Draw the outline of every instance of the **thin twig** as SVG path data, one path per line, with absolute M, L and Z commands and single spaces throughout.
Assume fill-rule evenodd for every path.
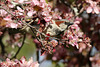
M 29 26 L 33 21 L 34 20 L 30 21 L 27 25 L 27 22 L 26 24 L 22 29 L 22 30 L 26 28 L 28 24 Z
M 24 32 L 23 39 L 21 47 L 19 47 L 18 51 L 16 53 L 11 59 L 16 58 L 18 54 L 22 48 L 23 47 L 26 36 Z
M 42 41 L 36 36 L 35 37 L 41 44 L 42 45 L 43 45 Z M 30 27 L 32 32 L 33 32 L 34 35 L 36 35 L 34 32 L 33 28 L 31 27 Z
M 34 35 L 36 35 L 36 34 L 33 29 L 36 29 L 34 30 L 39 32 L 36 28 L 30 25 L 33 21 L 33 20 L 28 23 L 30 24 L 27 24 L 24 20 L 23 22 L 23 17 L 21 20 L 25 26 L 31 27 L 30 28 L 31 30 Z M 42 41 L 36 36 L 34 36 L 39 42 L 43 45 Z

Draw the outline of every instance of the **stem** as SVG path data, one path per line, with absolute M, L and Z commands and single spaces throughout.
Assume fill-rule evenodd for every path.
M 37 59 L 38 63 L 40 63 L 39 58 L 39 49 L 37 49 Z
M 92 49 L 92 47 L 89 52 L 87 57 L 88 59 L 88 61 L 89 67 L 92 67 L 91 62 L 89 59 L 90 58 L 90 54 Z
M 14 56 L 10 59 L 16 58 L 18 54 L 22 48 L 23 47 L 26 36 L 24 33 L 22 44 L 21 47 L 20 46 L 18 50 L 15 55 L 16 56 Z
M 39 59 L 40 61 L 39 49 L 36 45 L 37 49 L 36 54 L 37 55 L 37 59 L 38 63 L 40 63 Z M 40 41 L 40 39 L 38 37 L 34 36 L 37 40 L 43 45 L 42 41 Z M 32 32 L 33 32 L 33 33 L 35 36 L 34 29 L 33 31 L 32 27 L 30 27 Z

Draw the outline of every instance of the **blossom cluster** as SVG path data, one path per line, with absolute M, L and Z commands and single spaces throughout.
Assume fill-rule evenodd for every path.
M 91 0 L 86 0 L 86 4 L 87 3 L 90 5 L 86 7 L 88 8 L 86 9 L 87 13 L 94 13 L 99 14 L 100 12 L 100 4 L 99 6 L 100 1 L 99 0 L 95 1 Z
M 71 5 L 68 5 L 68 2 L 71 0 L 47 0 L 49 1 L 43 0 L 6 0 L 4 1 L 0 1 L 0 36 L 1 48 L 3 51 L 0 52 L 2 53 L 4 57 L 6 54 L 2 52 L 7 52 L 2 49 L 4 49 L 5 48 L 1 45 L 6 46 L 1 42 L 5 33 L 8 33 L 10 37 L 9 36 L 9 40 L 5 41 L 12 45 L 12 43 L 14 48 L 17 43 L 18 48 L 20 48 L 23 46 L 25 38 L 23 38 L 23 42 L 21 39 L 23 34 L 29 35 L 30 38 L 34 39 L 34 41 L 36 44 L 37 48 L 42 49 L 41 52 L 44 52 L 55 53 L 53 57 L 52 56 L 52 60 L 56 60 L 65 59 L 69 60 L 71 59 L 67 57 L 74 55 L 75 51 L 76 52 L 76 54 L 80 53 L 84 54 L 84 56 L 89 52 L 92 46 L 90 45 L 91 41 L 91 39 L 84 34 L 80 28 L 81 28 L 81 25 L 80 25 L 82 21 L 86 21 L 86 19 L 91 21 L 86 23 L 93 23 L 92 25 L 89 24 L 90 26 L 89 30 L 90 32 L 94 30 L 93 25 L 94 27 L 95 25 L 95 29 L 99 30 L 99 26 L 96 26 L 97 25 L 99 24 L 99 18 L 97 18 L 98 23 L 95 23 L 96 21 L 90 19 L 93 18 L 94 17 L 89 18 L 89 16 L 85 16 L 83 19 L 80 14 L 85 12 L 84 10 L 85 9 L 87 13 L 98 14 L 100 14 L 100 1 L 98 0 L 82 0 L 84 1 L 78 0 L 72 3 L 71 1 L 69 4 Z M 6 61 L 0 63 L 0 67 L 6 67 L 4 66 L 13 67 L 37 67 L 40 65 L 36 62 L 33 62 L 32 57 L 28 62 L 23 56 L 20 60 L 20 61 L 17 60 L 13 61 L 9 59 L 6 59 Z M 100 58 L 92 57 L 90 59 L 91 63 L 92 61 L 94 66 L 96 62 L 99 67 Z M 95 41 L 95 40 L 99 42 L 99 38 L 97 34 L 97 31 L 93 33 L 92 34 L 92 41 L 96 42 Z M 72 52 L 71 52 L 68 50 L 71 46 L 72 47 L 76 50 Z M 74 57 L 75 61 L 73 59 L 72 62 L 77 63 L 75 62 L 79 60 L 75 58 Z M 80 9 L 84 9 L 83 10 L 77 11 Z M 10 53 L 8 56 L 11 57 Z M 89 26 L 87 26 L 87 31 Z M 99 57 L 99 55 L 96 56 Z M 51 4 L 54 3 L 56 4 Z M 94 44 L 96 44 L 95 42 Z M 78 52 L 77 50 L 78 48 Z M 79 2 L 80 1 L 82 2 Z M 85 20 L 84 19 L 85 17 Z M 90 34 L 89 35 L 91 36 Z M 65 49 L 66 48 L 68 49 Z M 87 53 L 84 53 L 85 52 Z
M 3 3 L 2 1 L 1 3 L 2 5 L 0 7 L 0 17 L 1 15 L 0 20 L 1 20 L 0 25 L 2 27 L 13 28 L 17 29 L 18 28 L 25 29 L 27 25 L 28 25 L 28 26 L 33 28 L 34 27 L 37 33 L 35 33 L 35 34 L 37 38 L 41 43 L 41 45 L 46 48 L 44 48 L 42 49 L 49 51 L 47 50 L 52 51 L 52 49 L 56 47 L 58 44 L 63 45 L 64 45 L 68 46 L 69 44 L 73 46 L 76 46 L 79 50 L 80 52 L 84 49 L 88 47 L 90 48 L 90 41 L 88 37 L 86 37 L 88 38 L 84 37 L 83 31 L 82 33 L 78 25 L 82 20 L 83 19 L 76 17 L 78 18 L 73 17 L 75 16 L 74 13 L 70 12 L 62 11 L 58 8 L 54 8 L 54 10 L 52 5 L 49 1 L 47 4 L 45 0 L 12 0 L 14 1 L 10 0 L 7 0 L 7 1 Z M 64 29 L 64 32 L 59 35 L 60 37 L 61 38 L 54 36 L 56 37 L 53 37 L 49 34 L 46 33 L 46 30 L 48 30 L 49 25 L 54 23 L 51 22 L 54 21 L 58 26 L 57 27 L 61 30 L 63 30 L 58 27 L 59 25 L 59 23 L 55 21 L 57 20 L 61 20 L 63 19 L 68 20 L 68 23 L 72 22 L 73 24 L 74 25 L 70 25 L 65 31 Z M 30 22 L 34 24 L 33 25 L 31 24 L 30 23 Z M 84 45 L 84 48 L 81 46 Z M 71 8 L 67 9 L 70 10 L 70 9 Z M 67 22 L 66 20 L 65 22 Z M 55 31 L 54 32 L 55 34 Z
M 5 62 L 1 62 L 0 65 L 0 67 L 39 67 L 39 66 L 38 62 L 33 62 L 33 59 L 31 58 L 30 57 L 29 61 L 26 61 L 25 57 L 22 57 L 19 62 L 17 59 L 14 61 L 7 58 Z
M 92 63 L 92 67 L 99 67 L 100 65 L 100 53 L 98 53 L 93 57 L 91 57 L 89 58 Z

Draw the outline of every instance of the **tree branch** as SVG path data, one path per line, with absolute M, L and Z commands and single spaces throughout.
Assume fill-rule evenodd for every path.
M 23 39 L 21 47 L 20 46 L 18 50 L 15 55 L 16 56 L 14 56 L 10 59 L 16 58 L 18 54 L 22 48 L 23 47 L 26 36 L 24 32 Z

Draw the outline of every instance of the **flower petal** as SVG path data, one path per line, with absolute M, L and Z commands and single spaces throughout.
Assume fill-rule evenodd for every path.
M 98 14 L 100 13 L 98 8 L 96 7 L 94 7 L 94 11 L 97 15 Z
M 91 13 L 92 11 L 92 7 L 88 7 L 86 11 L 87 13 Z

